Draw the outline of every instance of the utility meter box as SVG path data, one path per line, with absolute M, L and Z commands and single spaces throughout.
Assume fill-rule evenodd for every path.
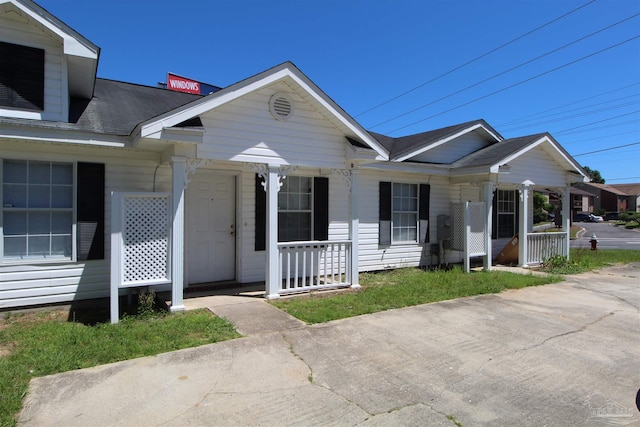
M 451 219 L 449 215 L 437 215 L 437 241 L 450 240 L 451 238 Z

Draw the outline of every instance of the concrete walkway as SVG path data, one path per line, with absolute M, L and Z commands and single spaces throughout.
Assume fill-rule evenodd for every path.
M 389 311 L 307 327 L 260 300 L 228 297 L 206 303 L 217 313 L 231 319 L 248 337 L 169 353 L 33 379 L 18 424 L 22 426 L 285 426 L 289 425 L 384 426 L 392 425 L 475 426 L 534 426 L 601 425 L 608 423 L 640 424 L 635 398 L 640 382 L 640 264 L 569 277 L 566 282 Z

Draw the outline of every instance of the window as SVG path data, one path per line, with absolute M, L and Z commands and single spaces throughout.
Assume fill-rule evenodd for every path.
M 282 242 L 295 241 L 307 241 L 312 240 L 312 179 L 308 177 L 290 176 L 283 180 L 283 184 L 278 194 L 278 241 Z
M 44 50 L 40 49 L 0 42 L 0 106 L 37 110 L 44 110 L 44 69 L 45 57 Z
M 494 238 L 511 238 L 516 234 L 517 222 L 518 200 L 517 191 L 505 190 L 497 190 L 494 196 L 494 222 L 493 226 L 494 230 Z
M 71 260 L 74 255 L 74 244 L 77 245 L 76 254 L 78 260 L 104 259 L 104 164 L 90 163 L 77 163 L 6 159 L 0 161 L 1 168 L 2 208 L 0 215 L 1 252 L 0 258 L 3 262 L 49 260 Z M 77 240 L 74 240 L 74 220 L 77 230 Z M 77 186 L 74 181 L 74 171 L 77 177 Z
M 325 177 L 307 177 L 289 176 L 282 180 L 282 186 L 278 193 L 278 241 L 282 242 L 295 241 L 328 240 L 329 214 L 329 179 Z M 263 251 L 266 247 L 266 218 L 267 214 L 266 195 L 262 178 L 256 173 L 255 180 L 255 219 L 256 223 L 255 246 L 255 251 Z
M 392 196 L 393 200 L 392 207 L 392 242 L 417 241 L 418 227 L 418 188 L 417 184 L 405 184 L 393 183 L 392 188 Z
M 57 258 L 70 259 L 72 255 L 73 189 L 73 165 L 69 163 L 9 160 L 5 160 L 3 166 L 3 227 L 4 259 L 42 259 Z
M 379 195 L 379 244 L 384 245 L 389 245 L 393 243 L 429 243 L 429 211 L 430 185 L 426 184 L 393 183 L 388 182 L 380 182 Z

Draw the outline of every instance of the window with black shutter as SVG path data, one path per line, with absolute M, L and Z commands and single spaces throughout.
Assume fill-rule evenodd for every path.
M 35 48 L 0 42 L 0 106 L 34 110 L 44 110 L 44 72 L 45 54 L 43 49 Z
M 429 243 L 429 224 L 430 184 L 416 184 L 379 182 L 379 245 L 390 245 L 394 243 Z
M 289 176 L 283 180 L 283 184 L 278 193 L 278 242 L 296 241 L 328 240 L 329 216 L 329 180 L 325 177 L 307 177 Z M 256 173 L 255 187 L 256 195 L 255 201 L 256 223 L 255 250 L 261 251 L 266 249 L 266 216 L 267 212 L 266 199 L 266 193 L 262 185 L 263 181 Z

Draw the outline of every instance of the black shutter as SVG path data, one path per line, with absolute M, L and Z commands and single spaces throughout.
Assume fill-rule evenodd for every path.
M 520 191 L 518 190 L 514 190 L 515 215 L 514 224 L 514 229 L 512 233 L 514 235 L 518 234 L 519 232 L 519 223 L 520 217 L 519 219 L 520 211 Z
M 427 243 L 430 241 L 429 232 L 429 221 L 430 199 L 430 184 L 420 184 L 419 189 L 419 239 L 418 243 Z
M 313 204 L 314 226 L 314 240 L 328 240 L 329 218 L 329 179 L 325 177 L 315 177 L 314 180 L 313 196 L 314 200 Z
M 266 247 L 266 192 L 263 186 L 263 180 L 257 173 L 255 176 L 255 251 L 264 251 Z
M 492 205 L 492 234 L 491 238 L 495 240 L 496 238 L 497 240 L 498 232 L 497 227 L 498 205 L 498 191 L 494 190 L 493 194 Z
M 77 167 L 77 237 L 78 242 L 77 249 L 77 260 L 89 260 L 104 259 L 104 222 L 105 200 L 105 165 L 96 163 L 86 163 L 78 162 Z
M 44 67 L 45 55 L 44 50 L 35 48 L 0 42 L 0 105 L 18 108 L 44 110 Z
M 379 245 L 390 245 L 391 243 L 392 196 L 391 191 L 392 187 L 390 182 L 379 182 Z

